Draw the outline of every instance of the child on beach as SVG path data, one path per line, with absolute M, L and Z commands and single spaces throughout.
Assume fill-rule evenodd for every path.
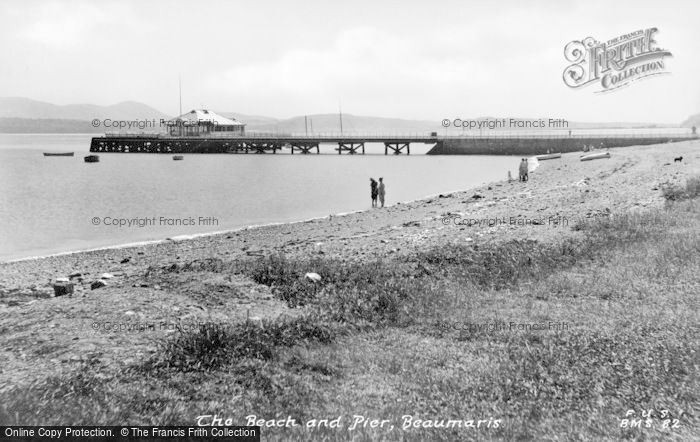
M 372 207 L 377 207 L 378 186 L 376 181 L 372 178 L 370 178 L 371 192 Z
M 378 193 L 379 201 L 380 203 L 382 208 L 384 207 L 385 197 L 385 187 L 382 176 L 379 179 Z

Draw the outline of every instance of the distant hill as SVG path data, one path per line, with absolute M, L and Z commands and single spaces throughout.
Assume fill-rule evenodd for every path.
M 682 127 L 688 127 L 686 128 L 696 127 L 700 127 L 700 113 L 697 114 L 693 115 L 692 115 L 681 124 Z
M 85 104 L 59 105 L 20 97 L 0 97 L 0 133 L 93 133 L 116 132 L 116 129 L 100 127 L 94 128 L 89 122 L 94 119 L 131 120 L 153 120 L 168 119 L 172 117 L 145 104 L 133 101 L 128 101 L 108 106 Z M 222 115 L 235 118 L 246 124 L 246 131 L 287 134 L 322 133 L 340 133 L 340 118 L 338 114 L 316 114 L 305 117 L 301 116 L 284 119 L 233 112 L 216 112 Z M 417 120 L 342 114 L 343 134 L 406 134 L 417 133 L 424 134 L 435 131 L 455 135 L 461 133 L 463 129 L 451 127 L 445 130 L 439 121 Z M 592 123 L 570 121 L 568 129 L 617 128 L 640 128 L 673 127 L 673 125 L 622 122 Z M 683 123 L 684 127 L 700 126 L 700 113 L 691 117 Z M 497 120 L 504 117 L 479 117 L 471 119 L 481 121 Z M 146 130 L 134 129 L 127 130 L 132 133 L 145 132 L 158 132 L 159 128 Z M 514 118 L 519 121 L 536 121 L 536 118 Z M 499 127 L 493 130 L 518 130 L 510 127 Z
M 234 116 L 247 124 L 246 130 L 263 132 L 304 134 L 307 129 L 309 133 L 340 133 L 340 118 L 338 114 L 322 114 L 308 115 L 306 119 L 302 116 L 285 119 L 271 119 L 263 117 L 248 117 L 244 115 L 227 112 L 222 114 Z M 350 134 L 354 133 L 371 134 L 395 134 L 426 133 L 436 131 L 442 134 L 446 131 L 439 121 L 419 120 L 412 120 L 343 114 L 342 122 L 343 126 L 343 133 Z M 596 123 L 578 122 L 570 121 L 568 129 L 615 128 L 644 128 L 673 127 L 673 125 L 666 125 L 651 123 L 628 123 L 624 122 Z M 510 127 L 510 117 L 506 117 L 506 127 L 492 125 L 493 129 L 487 129 L 488 123 L 484 126 L 484 130 L 518 130 L 518 127 Z M 501 121 L 503 117 L 479 117 L 470 119 L 482 122 Z M 449 127 L 446 132 L 454 135 L 462 132 L 461 128 Z M 539 121 L 535 118 L 513 118 L 520 122 L 528 122 Z
M 90 121 L 96 118 L 102 120 L 107 118 L 118 120 L 150 119 L 171 118 L 167 115 L 145 104 L 132 101 L 128 101 L 108 106 L 103 106 L 88 104 L 57 105 L 45 102 L 19 97 L 0 97 L 0 118 L 50 119 L 63 120 L 77 120 Z
M 282 120 L 268 119 L 259 119 L 251 120 L 242 115 L 239 119 L 247 124 L 246 130 L 263 132 L 304 134 L 308 129 L 308 133 L 341 133 L 339 114 L 315 114 L 306 116 L 300 116 Z M 393 133 L 407 134 L 412 133 L 423 133 L 439 130 L 439 122 L 364 116 L 359 116 L 348 114 L 343 114 L 342 121 L 344 134 L 360 133 L 366 134 L 377 133 L 386 134 Z
M 248 127 L 262 125 L 273 124 L 281 120 L 270 117 L 244 114 L 232 112 L 226 112 L 214 111 L 217 113 L 228 118 L 234 118 L 242 122 L 247 124 Z
M 668 124 L 662 124 L 638 122 L 586 122 L 568 121 L 568 126 L 559 128 L 560 129 L 599 129 L 603 128 L 608 129 L 645 128 L 654 128 L 673 127 L 676 125 Z M 524 123 L 523 129 L 531 130 L 535 130 L 528 127 L 531 123 L 543 120 L 547 126 L 549 123 L 549 118 L 531 118 L 509 117 L 489 117 L 480 117 L 468 119 L 480 122 L 487 122 L 484 127 L 484 131 L 489 123 L 493 124 L 494 130 L 517 130 L 521 128 L 516 122 L 515 127 L 511 127 L 511 119 Z M 504 119 L 506 120 L 505 127 L 498 126 L 494 123 Z M 557 127 L 553 127 L 550 129 L 557 129 Z M 548 129 L 546 126 L 544 129 Z
M 0 133 L 104 133 L 105 129 L 101 127 L 96 128 L 91 125 L 90 121 L 66 119 L 40 119 L 18 118 L 0 118 Z

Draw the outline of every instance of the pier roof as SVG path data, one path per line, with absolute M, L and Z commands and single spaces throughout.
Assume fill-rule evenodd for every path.
M 212 111 L 205 109 L 195 109 L 191 111 L 173 119 L 169 120 L 169 122 L 175 123 L 179 121 L 184 121 L 196 124 L 206 122 L 219 126 L 244 126 L 245 124 L 235 119 L 231 119 L 220 115 Z

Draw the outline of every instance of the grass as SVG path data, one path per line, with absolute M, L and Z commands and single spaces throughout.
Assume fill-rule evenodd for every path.
M 204 260 L 149 270 L 149 277 L 167 279 L 170 272 L 237 272 L 272 288 L 275 297 L 304 310 L 302 317 L 239 324 L 206 326 L 163 340 L 154 358 L 103 379 L 99 365 L 85 365 L 70 376 L 51 377 L 0 398 L 0 424 L 138 423 L 156 425 L 192 422 L 198 414 L 222 413 L 243 423 L 248 415 L 270 418 L 292 416 L 298 421 L 343 416 L 343 429 L 263 429 L 264 434 L 284 439 L 328 438 L 342 440 L 352 435 L 359 440 L 461 440 L 484 439 L 509 440 L 697 440 L 700 384 L 698 380 L 698 316 L 696 296 L 700 288 L 700 206 L 694 198 L 700 194 L 700 180 L 691 180 L 666 209 L 642 214 L 615 214 L 578 223 L 570 235 L 556 242 L 514 241 L 497 244 L 458 245 L 426 249 L 401 262 L 350 263 L 331 259 L 293 260 L 280 255 L 246 262 Z M 501 419 L 498 429 L 400 429 L 405 415 L 423 419 Z M 667 410 L 680 423 L 677 429 L 664 428 L 662 419 L 654 419 L 650 428 L 622 429 L 619 424 L 628 410 Z M 355 414 L 391 420 L 395 429 L 362 427 L 347 432 Z M 546 324 L 545 330 L 518 331 L 517 324 Z M 302 278 L 307 271 L 319 272 L 323 280 L 316 284 Z M 489 329 L 483 324 L 500 324 L 501 329 Z
M 267 360 L 273 359 L 275 349 L 279 347 L 290 347 L 295 345 L 315 343 L 328 343 L 333 341 L 337 333 L 333 323 L 325 323 L 306 317 L 295 317 L 297 318 L 273 321 L 249 322 L 226 325 L 215 323 L 203 323 L 195 331 L 179 333 L 173 338 L 162 342 L 158 358 L 148 362 L 146 369 L 174 368 L 183 371 L 195 371 L 216 369 L 228 364 L 233 360 L 248 358 Z
M 700 177 L 691 177 L 686 182 L 685 186 L 679 186 L 669 185 L 662 188 L 662 194 L 667 201 L 672 202 L 696 198 L 700 195 Z

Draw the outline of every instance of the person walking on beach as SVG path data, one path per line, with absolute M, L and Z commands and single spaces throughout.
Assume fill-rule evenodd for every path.
M 378 188 L 378 184 L 377 181 L 370 177 L 371 192 L 372 208 L 377 207 Z
M 520 181 L 525 183 L 528 179 L 528 166 L 527 159 L 524 158 L 523 157 L 519 166 L 519 173 Z
M 382 177 L 379 178 L 378 193 L 379 201 L 381 205 L 382 209 L 384 207 L 385 199 L 385 185 Z

